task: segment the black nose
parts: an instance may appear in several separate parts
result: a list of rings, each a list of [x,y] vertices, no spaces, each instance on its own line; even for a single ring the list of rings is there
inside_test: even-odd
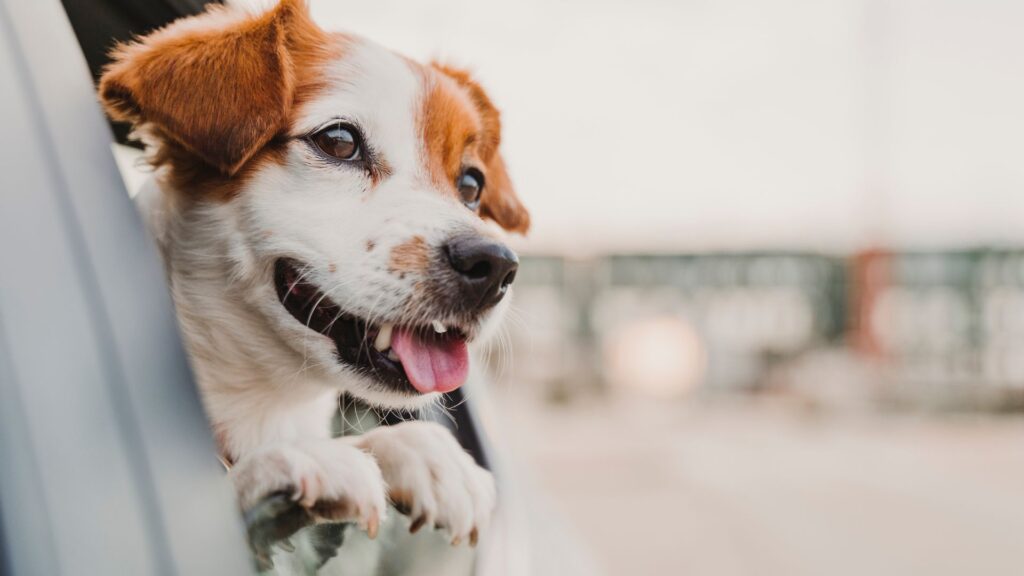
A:
[[[457,276],[467,309],[483,310],[495,305],[504,297],[515,278],[518,267],[518,259],[515,253],[501,243],[479,236],[465,236],[452,239],[445,247],[448,259]]]

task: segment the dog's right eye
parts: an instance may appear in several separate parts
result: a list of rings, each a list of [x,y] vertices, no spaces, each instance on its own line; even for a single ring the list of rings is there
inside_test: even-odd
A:
[[[357,129],[347,124],[340,123],[331,125],[320,130],[309,137],[310,142],[326,155],[341,161],[351,162],[361,160],[363,154],[362,143]]]

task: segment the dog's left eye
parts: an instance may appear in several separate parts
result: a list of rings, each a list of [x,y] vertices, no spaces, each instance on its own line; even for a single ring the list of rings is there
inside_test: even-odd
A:
[[[361,160],[363,153],[363,146],[358,130],[349,124],[339,123],[326,127],[311,135],[309,139],[321,152],[333,158],[348,162]]]
[[[484,186],[484,178],[481,172],[475,168],[467,168],[459,177],[456,183],[461,199],[466,206],[472,210],[474,210],[478,207],[481,193]]]

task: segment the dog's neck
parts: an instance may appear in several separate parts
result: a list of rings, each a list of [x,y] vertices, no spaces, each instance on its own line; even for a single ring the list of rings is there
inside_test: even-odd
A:
[[[189,354],[204,404],[223,455],[232,461],[269,441],[303,437],[328,437],[330,430],[330,421],[337,405],[338,390],[308,371],[293,351],[283,347],[264,317],[248,303],[246,281],[233,274],[246,256],[231,244],[233,222],[230,211],[213,205],[188,207],[174,206],[172,191],[147,188],[140,193],[139,203],[162,252],[182,335]]]

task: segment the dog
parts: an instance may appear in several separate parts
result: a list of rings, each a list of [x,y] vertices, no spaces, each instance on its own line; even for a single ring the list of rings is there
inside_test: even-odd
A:
[[[129,122],[146,147],[158,190],[143,201],[147,218],[162,253],[182,333],[217,444],[245,511],[270,495],[286,493],[317,522],[352,522],[374,538],[390,502],[408,512],[413,532],[422,526],[444,526],[452,544],[475,543],[496,508],[495,482],[442,426],[416,421],[381,427],[354,437],[331,438],[330,423],[342,392],[379,407],[416,410],[464,383],[470,363],[469,347],[486,339],[507,310],[519,260],[501,238],[529,230],[529,215],[513,189],[502,158],[500,114],[481,86],[465,71],[435,63],[420,64],[355,35],[325,31],[313,22],[304,0],[286,0],[259,14],[220,5],[116,48],[99,84],[99,98],[112,119]]]

